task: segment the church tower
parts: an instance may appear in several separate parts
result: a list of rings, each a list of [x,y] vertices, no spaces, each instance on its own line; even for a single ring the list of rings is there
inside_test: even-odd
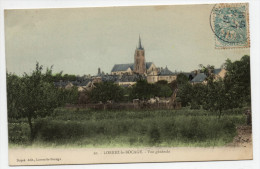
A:
[[[139,44],[135,51],[134,60],[134,72],[140,74],[145,74],[146,72],[145,54],[144,48],[143,47],[141,43],[141,39],[139,34]]]

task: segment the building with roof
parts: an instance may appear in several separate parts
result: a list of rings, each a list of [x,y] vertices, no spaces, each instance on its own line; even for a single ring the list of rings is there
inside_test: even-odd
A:
[[[164,68],[157,68],[157,74],[149,74],[147,77],[147,81],[150,83],[154,83],[158,81],[162,81],[163,80],[168,82],[169,83],[173,81],[174,80],[176,80],[177,76],[177,75],[178,74],[174,73],[167,68],[167,66]]]
[[[227,70],[222,68],[218,68],[220,69],[214,69],[215,79],[216,80],[220,79],[221,77],[223,79],[225,77]]]
[[[204,74],[206,73],[198,73],[191,81],[191,83],[194,83],[192,84],[197,83],[206,83],[206,78],[208,77]]]
[[[113,68],[112,69],[111,74],[114,75],[121,75],[125,74],[129,75],[138,74],[157,74],[156,69],[157,69],[155,65],[153,64],[155,63],[150,62],[146,62],[145,64],[145,68],[146,72],[142,73],[136,73],[134,70],[135,65],[134,63],[124,64],[115,64]]]
[[[143,46],[142,45],[140,35],[139,38],[139,42],[137,47],[136,48],[134,56],[134,63],[120,64],[115,64],[112,69],[111,72],[112,75],[122,75],[124,74],[129,75],[138,74],[140,75],[157,74],[157,69],[153,62],[146,62],[145,55],[145,51]]]
[[[112,69],[111,71],[111,75],[120,75],[118,76],[126,75],[130,76],[135,75],[140,75],[145,76],[148,82],[150,83],[154,83],[160,80],[165,80],[169,82],[175,80],[177,76],[166,67],[167,68],[157,68],[155,64],[152,62],[146,62],[145,55],[145,50],[143,46],[142,45],[140,35],[139,38],[139,42],[137,47],[136,48],[134,56],[134,63],[122,64],[115,64]],[[127,83],[130,84],[130,81],[125,82],[121,81],[123,82],[118,82],[119,84],[123,84]]]
[[[131,75],[133,74],[134,64],[132,63],[128,64],[115,64],[113,68],[112,69],[111,74],[114,75],[122,75],[124,74]]]
[[[212,72],[214,76],[214,80],[216,80],[223,79],[225,76],[227,71],[226,70],[222,68],[220,68],[212,70]],[[202,83],[206,84],[207,83],[206,78],[208,77],[204,74],[206,73],[198,73],[190,82],[194,84],[198,83]]]

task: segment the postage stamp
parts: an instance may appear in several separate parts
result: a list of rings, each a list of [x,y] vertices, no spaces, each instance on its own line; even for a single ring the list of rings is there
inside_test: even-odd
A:
[[[213,7],[210,18],[211,26],[212,29],[215,35],[215,47],[220,49],[231,48],[237,48],[250,47],[249,28],[249,23],[248,4],[246,3],[233,3],[229,4],[217,4]]]

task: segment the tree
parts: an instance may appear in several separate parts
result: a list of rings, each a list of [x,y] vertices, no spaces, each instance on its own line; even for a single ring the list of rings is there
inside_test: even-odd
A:
[[[56,107],[60,106],[61,102],[57,102],[58,98],[58,91],[52,82],[49,81],[49,78],[45,78],[51,75],[51,69],[47,69],[47,71],[43,74],[43,67],[36,63],[36,69],[30,75],[25,73],[21,78],[11,74],[8,74],[7,79],[7,89],[8,111],[8,115],[10,118],[21,117],[26,117],[30,128],[30,140],[33,141],[35,136],[36,132],[33,125],[33,121],[38,117],[44,117],[48,115],[53,112]]]
[[[79,102],[79,95],[80,95],[78,91],[78,88],[75,86],[73,86],[73,87],[69,89],[59,88],[58,91],[58,98],[57,102],[58,101],[60,105],[63,105],[64,103],[75,104]]]
[[[157,93],[155,93],[155,96],[162,97],[170,97],[172,94],[172,90],[168,84],[168,82],[164,80],[160,80],[162,81],[159,81],[155,83],[155,87],[157,91]]]
[[[222,115],[224,110],[236,108],[250,105],[250,95],[251,97],[250,90],[250,57],[246,55],[245,55],[238,61],[236,61],[232,62],[232,61],[228,59],[225,64],[225,68],[227,71],[226,75],[224,79],[220,79],[211,83],[207,85],[207,93],[205,101],[203,108],[206,109],[213,111],[217,111],[219,114],[219,119]]]
[[[62,80],[62,74],[63,72],[62,71],[52,76],[53,78],[54,83],[55,82],[60,82],[58,81]]]
[[[203,84],[195,84],[187,83],[180,86],[177,95],[178,99],[182,104],[183,107],[190,105],[191,107],[191,109],[200,109],[201,107],[204,103],[207,98],[207,86]]]
[[[8,114],[8,118],[19,118],[21,117],[21,113],[20,115],[19,110],[22,105],[22,99],[21,90],[20,90],[22,86],[21,85],[21,78],[14,74],[8,73],[7,74],[7,104]]]
[[[180,101],[183,107],[187,106],[191,103],[193,95],[192,96],[193,90],[192,85],[189,83],[184,83],[186,84],[181,84],[183,85],[179,86],[178,90],[179,88],[177,95],[178,100]]]
[[[225,64],[225,68],[227,71],[226,75],[224,79],[225,86],[231,93],[232,91],[232,98],[234,102],[238,102],[241,104],[245,104],[250,105],[251,103],[251,96],[250,77],[250,56],[246,55],[245,55],[238,61],[236,61],[232,62],[232,61],[228,59]]]
[[[207,94],[205,98],[205,102],[203,104],[203,108],[214,112],[218,112],[218,114],[219,118],[220,118],[223,112],[223,110],[227,110],[228,109],[233,108],[231,104],[230,106],[230,102],[232,101],[230,96],[231,96],[227,89],[226,89],[224,84],[222,80],[221,80],[210,83],[207,87]]]
[[[192,93],[191,104],[191,109],[200,109],[201,107],[204,103],[207,96],[207,85],[206,85],[199,83],[197,84],[193,84],[192,86],[191,95]]]
[[[183,73],[179,73],[177,76],[176,80],[172,81],[169,85],[172,91],[176,91],[174,90],[178,89],[177,96],[178,101],[180,101],[183,107],[184,107],[188,106],[191,102],[192,96],[192,86],[189,82],[189,78],[184,74]]]
[[[170,87],[167,85],[159,85],[158,88],[158,94],[157,92],[156,96],[161,97],[170,97],[172,95],[172,91]]]
[[[145,80],[138,80],[136,84],[133,86],[130,96],[130,98],[135,99],[144,99],[146,100],[151,98],[157,96],[158,92],[159,92],[159,88],[154,84],[151,84],[149,83]]]
[[[188,83],[189,81],[188,77],[184,74],[182,73],[181,73],[177,75],[177,79],[175,80],[177,80],[177,84],[180,85],[182,85]]]
[[[119,100],[123,99],[124,93],[123,89],[118,85],[113,83],[114,82],[104,82],[100,83],[96,83],[95,86],[97,86],[93,89],[92,89],[90,93],[89,92],[90,100],[93,102],[100,102],[98,101],[107,102],[108,100],[112,100],[116,102],[121,101]]]
[[[178,86],[177,80],[173,80],[173,81],[168,84],[168,86],[172,89],[170,90],[175,91],[176,88],[177,90]]]
[[[64,77],[63,75],[62,80],[67,81],[74,81],[78,78],[74,75],[64,74]]]
[[[198,66],[201,68],[200,72],[205,74],[206,75],[206,79],[208,83],[214,82],[213,81],[215,77],[215,74],[213,72],[215,68],[213,65],[209,65],[205,66],[201,64]]]

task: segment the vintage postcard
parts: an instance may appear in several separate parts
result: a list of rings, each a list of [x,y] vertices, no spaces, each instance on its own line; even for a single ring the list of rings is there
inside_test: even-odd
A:
[[[191,161],[244,160],[253,160],[251,113],[249,9],[249,3],[148,6],[45,9],[13,9],[4,11],[6,56],[9,156],[9,166],[37,165],[80,164],[156,162]]]

